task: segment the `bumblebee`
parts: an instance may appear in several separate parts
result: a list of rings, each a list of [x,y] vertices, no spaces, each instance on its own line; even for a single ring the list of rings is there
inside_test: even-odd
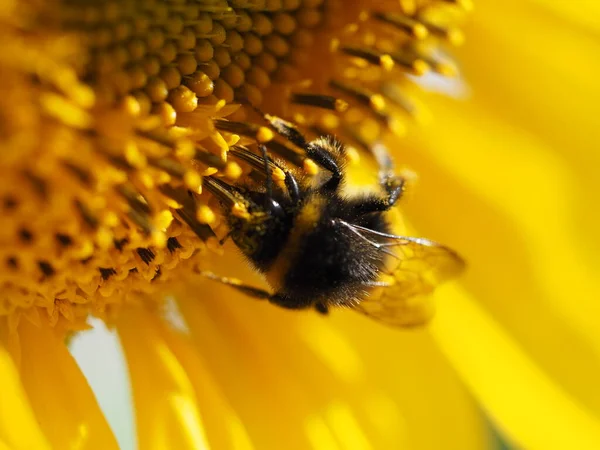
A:
[[[424,324],[432,316],[433,308],[427,297],[439,283],[455,276],[464,268],[464,261],[453,251],[427,239],[396,235],[388,215],[403,193],[406,180],[393,174],[391,159],[385,154],[379,154],[380,171],[379,180],[381,194],[359,193],[349,194],[342,189],[347,180],[344,162],[344,146],[333,137],[324,137],[308,142],[293,124],[277,117],[264,114],[264,118],[275,131],[305,152],[306,156],[323,169],[324,176],[310,180],[294,175],[290,169],[270,158],[264,145],[259,145],[260,156],[239,145],[231,150],[233,156],[239,158],[264,175],[264,182],[248,186],[231,185],[218,178],[208,177],[203,181],[207,189],[219,199],[229,226],[229,236],[254,268],[264,275],[273,292],[251,287],[237,280],[202,271],[202,275],[226,284],[255,298],[264,299],[284,308],[297,309],[313,308],[325,314],[332,307],[349,307],[389,325],[403,327]],[[273,179],[274,170],[283,175],[283,182],[276,186]],[[243,205],[247,214],[235,213],[236,206]]]

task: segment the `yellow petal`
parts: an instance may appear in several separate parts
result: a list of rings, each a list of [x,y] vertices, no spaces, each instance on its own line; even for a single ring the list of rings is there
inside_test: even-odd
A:
[[[598,243],[598,238],[585,240],[578,232],[569,209],[580,201],[575,187],[579,181],[544,142],[518,128],[511,126],[489,111],[471,103],[459,103],[432,97],[428,100],[437,119],[434,127],[418,131],[402,150],[402,160],[422,175],[413,198],[405,207],[420,234],[445,243],[460,251],[470,266],[462,281],[471,294],[503,324],[542,368],[554,377],[579,401],[600,414],[600,391],[596,387],[600,374],[600,335],[596,319],[600,314],[600,283],[595,275],[599,268],[588,259],[587,247]]]
[[[518,0],[509,0],[501,3],[490,1],[480,2],[470,23],[469,41],[459,55],[467,82],[471,85],[473,96],[470,100],[482,109],[493,112],[507,122],[536,136],[569,174],[577,180],[568,210],[564,211],[572,220],[570,233],[578,235],[589,263],[597,262],[600,249],[597,231],[600,227],[600,209],[591,207],[597,200],[597,194],[600,190],[600,179],[597,175],[597,168],[600,164],[598,115],[600,102],[600,85],[597,79],[600,68],[600,39],[582,28],[573,26],[561,16],[549,17],[539,6]],[[588,2],[574,1],[556,1],[566,9],[579,10],[598,21],[600,15],[594,12]],[[562,179],[556,179],[556,187],[562,187]],[[597,11],[600,3],[595,1]]]
[[[180,449],[209,449],[204,433],[197,405],[197,399],[192,385],[184,369],[162,338],[157,317],[141,308],[121,314],[118,321],[118,331],[121,338],[129,369],[135,407],[139,448],[148,450],[169,448]]]
[[[600,448],[600,422],[571,398],[532,362],[528,355],[473,301],[467,293],[453,285],[443,288],[443,295],[446,301],[440,304],[439,311],[430,328],[432,335],[466,383],[493,419],[520,448],[539,450],[576,448],[582,450]]]
[[[256,446],[261,449],[280,448],[283,442],[293,442],[293,448],[351,448],[359,445],[363,448],[400,448],[423,449],[455,448],[461,450],[486,448],[486,431],[479,411],[432,343],[423,333],[406,335],[371,322],[355,313],[334,312],[326,319],[313,312],[288,311],[238,294],[225,286],[204,282],[190,292],[203,292],[201,299],[182,293],[180,304],[197,346],[234,406],[246,424]],[[254,285],[261,285],[255,276],[230,255],[211,266]],[[451,404],[454,413],[450,415],[439,404]],[[256,404],[261,404],[261,418],[256,417]],[[304,423],[304,430],[298,430],[298,423]],[[278,423],[276,430],[268,424]]]
[[[285,356],[275,351],[264,338],[264,329],[268,326],[266,322],[250,315],[246,316],[247,322],[232,314],[225,302],[239,300],[225,290],[219,293],[207,286],[202,286],[203,297],[201,301],[187,296],[181,298],[180,305],[190,329],[198,351],[206,361],[215,377],[220,383],[225,394],[243,421],[255,446],[262,449],[279,449],[285,442],[286,448],[302,450],[313,448],[308,432],[303,430],[303,423],[307,428],[312,425],[312,416],[317,415],[331,435],[331,430],[321,416],[327,405],[315,400],[314,383],[292,372],[286,365]],[[240,301],[249,301],[245,297]]]
[[[572,22],[576,30],[579,27],[586,27],[595,32],[600,31],[600,3],[596,0],[579,0],[575,1],[553,0],[529,0],[534,4],[538,5],[540,9],[546,9],[558,18],[562,20],[568,20]]]
[[[24,390],[20,382],[18,372],[13,363],[12,359],[4,347],[0,346],[0,384],[2,391],[0,398],[0,449],[30,449],[43,450],[51,448],[39,427]]]
[[[38,423],[54,449],[118,449],[117,444],[87,382],[69,352],[62,339],[56,337],[47,325],[37,327],[25,320],[19,326],[22,353],[20,376]]]
[[[165,326],[161,326],[161,335],[188,375],[195,391],[199,409],[201,414],[209,443],[211,448],[217,449],[252,450],[253,446],[242,422],[222,394],[221,390],[194,348],[187,338],[169,329]]]
[[[488,431],[479,408],[456,375],[451,365],[442,358],[436,345],[424,330],[414,330],[404,331],[381,325],[352,311],[333,311],[327,320],[343,333],[344,337],[359,355],[366,368],[369,382],[377,385],[398,403],[411,449],[488,449]],[[433,428],[437,433],[430,433]]]

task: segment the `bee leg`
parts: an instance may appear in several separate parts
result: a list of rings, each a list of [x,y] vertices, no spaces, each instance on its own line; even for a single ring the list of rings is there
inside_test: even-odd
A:
[[[228,239],[229,239],[231,235],[231,231],[229,231],[223,238],[219,240],[219,245],[223,246]]]
[[[273,299],[274,295],[264,289],[258,288],[244,284],[242,281],[237,279],[219,276],[211,272],[207,271],[198,271],[199,274],[209,279],[213,280],[231,287],[251,297],[262,300],[268,300]]]
[[[319,313],[323,315],[324,315],[328,314],[329,310],[329,309],[325,304],[321,302],[317,302],[314,306],[315,310]]]
[[[310,158],[320,166],[330,172],[332,175],[331,179],[325,185],[328,191],[336,191],[343,177],[343,173],[334,156],[324,147],[320,144],[318,139],[308,144],[304,148],[308,157]]]
[[[361,215],[370,213],[387,211],[393,207],[401,197],[404,191],[405,183],[405,178],[398,176],[391,176],[381,183],[387,195],[381,196],[374,196],[361,199],[353,205],[353,210],[356,215]]]
[[[394,164],[393,160],[386,146],[382,144],[376,144],[371,149],[379,167],[379,174],[380,184],[388,194],[387,201],[388,208],[391,208],[401,197],[406,187],[408,181],[415,176],[407,170],[403,171],[403,175],[399,175],[395,173]]]
[[[298,203],[300,199],[299,187],[297,181],[290,171],[272,162],[268,156],[266,146],[261,144],[259,148],[262,154],[264,161],[264,168],[267,179],[266,187],[268,196],[271,200],[272,196],[272,176],[268,168],[268,164],[270,163],[284,172],[285,176],[284,182],[288,191],[288,193],[294,204]]]
[[[371,282],[366,282],[362,283],[363,286],[374,287],[389,287],[394,286],[395,283],[391,282],[383,281],[369,281]],[[382,272],[385,274],[391,276],[393,276],[393,274],[389,274],[385,272]]]
[[[406,181],[404,177],[393,175],[395,176],[390,176],[383,180],[382,185],[386,191],[388,195],[387,199],[385,201],[388,207],[388,209],[395,205],[395,204],[401,197],[404,191]]]
[[[297,309],[282,302],[283,298],[281,294],[273,294],[266,290],[244,284],[241,280],[234,278],[230,278],[217,275],[210,271],[196,270],[197,273],[209,279],[231,287],[248,296],[260,300],[267,300],[270,302],[282,307],[295,309]],[[325,304],[320,301],[313,305],[316,311],[323,315],[328,314],[329,310]]]

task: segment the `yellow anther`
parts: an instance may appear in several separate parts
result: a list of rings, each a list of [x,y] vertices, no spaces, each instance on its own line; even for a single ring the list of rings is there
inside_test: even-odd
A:
[[[123,111],[127,114],[133,117],[139,116],[141,112],[141,106],[139,101],[133,95],[127,95],[122,101],[121,107]]]
[[[382,111],[384,110],[386,105],[385,100],[382,95],[377,94],[375,94],[370,97],[369,101],[372,108],[377,111]]]
[[[250,215],[246,208],[243,204],[237,203],[232,206],[231,210],[231,214],[234,216],[244,220],[248,220],[250,217]]]
[[[336,38],[332,38],[329,43],[329,48],[331,52],[336,52],[338,49],[340,45],[340,40]]]
[[[48,114],[56,118],[66,124],[76,128],[85,129],[90,127],[93,122],[92,118],[89,114],[60,95],[50,92],[45,92],[40,96],[39,100],[42,107]]]
[[[153,222],[157,229],[162,230],[166,230],[172,223],[174,219],[172,212],[169,210],[162,210],[153,218]]]
[[[119,216],[115,213],[111,211],[108,211],[104,213],[102,218],[102,222],[105,226],[109,228],[113,228],[117,226],[118,225],[120,221]]]
[[[185,173],[184,178],[184,182],[187,188],[199,195],[202,191],[202,177],[194,170],[190,170]]]
[[[162,231],[157,230],[153,230],[151,233],[151,238],[152,246],[156,249],[163,249],[166,247],[167,243],[167,235]]]
[[[412,30],[412,34],[418,39],[422,40],[428,37],[429,33],[427,29],[423,24],[419,23],[418,23],[413,26]]]
[[[457,67],[453,64],[445,62],[439,62],[441,63],[437,63],[434,67],[436,71],[442,75],[443,75],[450,78],[455,77],[458,75],[458,71]]]
[[[82,260],[90,257],[94,252],[94,243],[88,239],[83,239],[80,244],[79,247],[74,250],[73,253],[74,258],[80,259]]]
[[[336,99],[335,104],[335,110],[338,112],[345,112],[348,108],[349,106],[347,102],[345,101],[340,99]]]
[[[227,107],[227,103],[226,101],[221,99],[222,100],[218,100],[215,104],[214,107],[217,112],[222,110],[226,105]],[[230,107],[234,105],[229,105]]]
[[[151,174],[147,172],[141,172],[137,174],[137,178],[142,185],[146,188],[148,189],[152,189],[155,187],[155,183],[153,178]]]
[[[97,246],[103,249],[109,249],[113,244],[113,235],[109,229],[105,227],[99,227],[96,233],[95,240]]]
[[[240,136],[237,134],[232,133],[224,137],[229,147],[231,147],[235,145],[241,140],[241,136]]]
[[[239,178],[242,174],[242,170],[240,166],[236,162],[230,161],[226,164],[224,171],[223,171],[226,177],[231,180],[235,180]]]
[[[191,140],[182,139],[177,142],[176,147],[175,154],[177,158],[181,161],[187,161],[191,159],[195,156],[196,150],[194,144]]]
[[[309,175],[313,176],[317,174],[319,171],[319,167],[312,159],[306,158],[303,162],[303,168],[305,172]]]
[[[169,103],[164,102],[154,106],[151,111],[161,120],[163,126],[169,127],[173,126],[176,122],[177,118],[177,113],[174,107]]]
[[[456,28],[452,28],[447,31],[447,38],[450,43],[455,46],[459,46],[463,44],[465,39],[464,33],[460,29]]]
[[[274,132],[268,128],[266,127],[260,127],[256,133],[256,137],[257,141],[261,143],[265,143],[271,141],[274,137]]]
[[[209,206],[205,205],[200,205],[196,212],[196,218],[200,223],[205,224],[212,224],[216,219],[215,213],[213,211]]]
[[[412,68],[414,73],[419,76],[423,75],[429,71],[430,67],[428,63],[422,60],[418,59],[412,63]]]
[[[132,166],[137,168],[141,168],[145,167],[147,163],[145,155],[141,152],[139,150],[137,146],[134,142],[131,141],[126,144],[125,149],[125,157],[128,163]]]
[[[380,58],[380,64],[384,70],[388,71],[392,70],[395,64],[392,57],[391,56],[386,54],[387,55],[382,55]]]
[[[210,176],[215,174],[219,172],[220,171],[216,168],[212,167],[208,167],[208,168],[204,170],[201,174],[203,176]]]

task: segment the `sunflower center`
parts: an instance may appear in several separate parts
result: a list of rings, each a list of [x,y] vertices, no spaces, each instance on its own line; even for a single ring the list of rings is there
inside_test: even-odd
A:
[[[0,233],[0,316],[38,314],[40,308],[52,323],[71,329],[83,327],[89,312],[107,317],[128,300],[160,298],[163,291],[193,275],[194,266],[211,248],[218,251],[222,227],[216,200],[202,190],[203,177],[216,174],[231,183],[251,173],[245,163],[227,154],[235,143],[268,142],[269,151],[310,172],[315,168],[300,150],[276,138],[248,104],[295,121],[313,136],[334,132],[353,147],[368,149],[386,132],[402,133],[405,120],[418,111],[401,88],[410,82],[404,74],[419,75],[431,70],[448,75],[455,69],[439,53],[439,42],[457,43],[461,36],[455,24],[463,9],[453,1],[379,2],[375,11],[369,2],[323,0],[101,1],[38,1],[15,2],[0,19],[0,37],[4,47],[0,54],[0,207],[5,221]]]

